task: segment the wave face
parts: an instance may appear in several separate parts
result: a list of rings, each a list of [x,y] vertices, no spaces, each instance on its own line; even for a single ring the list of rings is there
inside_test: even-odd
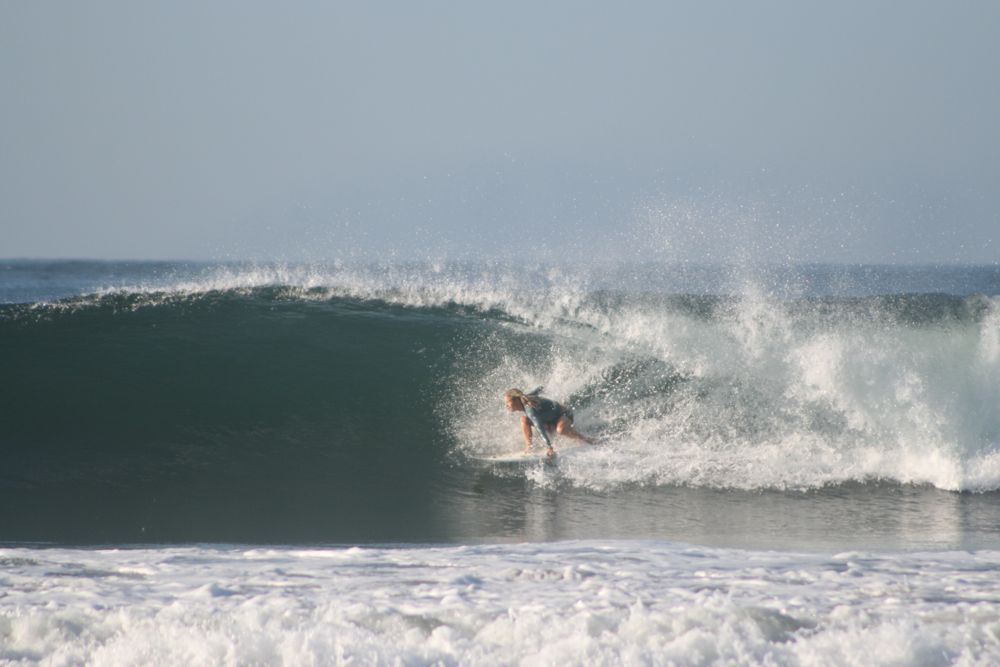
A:
[[[63,299],[0,305],[0,367],[4,368],[0,430],[6,464],[0,472],[0,522],[9,538],[48,539],[54,521],[61,539],[95,541],[120,539],[122,525],[139,541],[147,524],[189,540],[292,541],[328,534],[347,541],[363,538],[375,522],[398,539],[431,540],[456,477],[483,468],[474,458],[520,447],[516,418],[503,410],[499,397],[507,387],[545,385],[547,394],[573,406],[578,429],[601,438],[603,445],[566,457],[554,471],[544,467],[489,473],[601,492],[673,486],[740,490],[807,489],[877,481],[931,486],[950,491],[1000,489],[1000,298],[974,294],[877,293],[867,288],[849,295],[773,289],[747,279],[731,291],[643,289],[656,281],[632,277],[616,286],[577,272],[516,272],[504,268],[412,266],[373,268],[214,268],[170,284],[119,286]]]
[[[0,476],[0,484],[8,495],[20,492],[51,504],[51,514],[90,528],[93,517],[73,517],[78,508],[125,514],[130,525],[140,527],[160,502],[213,527],[204,538],[223,534],[252,538],[259,519],[271,513],[294,518],[276,536],[291,540],[318,520],[335,522],[343,512],[353,524],[364,524],[366,514],[386,505],[405,508],[396,518],[405,527],[408,509],[420,513],[424,486],[438,475],[446,446],[437,436],[433,420],[422,416],[434,411],[432,388],[436,369],[446,362],[450,338],[463,328],[451,316],[338,297],[310,302],[284,296],[280,288],[244,292],[218,291],[193,296],[117,294],[81,303],[65,302],[36,311],[8,307],[0,329],[4,366],[17,382],[6,382],[3,392],[5,448],[16,456]],[[322,517],[301,511],[310,507],[322,508]],[[230,525],[233,516],[245,517],[246,525]]]

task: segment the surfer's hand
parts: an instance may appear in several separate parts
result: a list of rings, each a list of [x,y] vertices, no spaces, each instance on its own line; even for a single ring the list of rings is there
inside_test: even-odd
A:
[[[556,454],[554,450],[550,445],[547,450],[546,454],[547,458],[551,459],[555,457],[557,455]]]

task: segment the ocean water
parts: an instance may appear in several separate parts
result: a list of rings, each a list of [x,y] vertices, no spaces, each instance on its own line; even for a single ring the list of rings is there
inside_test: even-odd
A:
[[[997,664],[1000,651],[1000,267],[748,266],[609,264],[586,268],[513,266],[494,262],[285,265],[6,261],[0,269],[0,664],[65,664]],[[521,447],[517,417],[502,409],[504,389],[538,387],[574,409],[577,427],[601,442],[545,462],[496,467],[480,459]]]

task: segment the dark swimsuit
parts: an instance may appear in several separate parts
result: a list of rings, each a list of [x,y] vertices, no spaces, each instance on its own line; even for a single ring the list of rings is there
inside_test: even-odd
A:
[[[536,406],[533,407],[525,404],[524,409],[525,413],[542,436],[548,447],[552,447],[547,431],[547,426],[554,426],[558,423],[559,419],[565,416],[572,423],[572,412],[557,402],[548,399],[540,398]]]

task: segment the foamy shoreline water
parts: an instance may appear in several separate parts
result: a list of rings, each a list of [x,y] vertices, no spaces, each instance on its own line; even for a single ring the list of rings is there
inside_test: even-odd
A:
[[[485,546],[381,548],[258,548],[182,547],[159,549],[96,550],[0,548],[0,660],[3,664],[188,665],[245,664],[617,664],[755,665],[856,664],[987,665],[1000,661],[1000,551],[900,553],[855,552],[814,554],[705,548],[666,542],[593,541]]]

